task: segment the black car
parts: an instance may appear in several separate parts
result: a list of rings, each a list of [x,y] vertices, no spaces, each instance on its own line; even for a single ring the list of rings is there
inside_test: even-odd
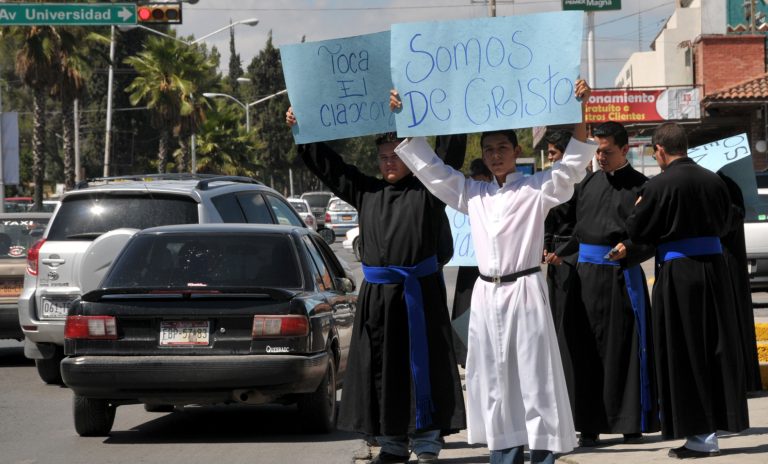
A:
[[[115,260],[98,289],[87,293],[70,307],[65,326],[65,358],[61,365],[62,380],[74,391],[74,420],[77,433],[84,436],[107,435],[111,430],[117,405],[144,403],[147,410],[162,411],[189,404],[247,403],[297,403],[305,426],[311,431],[328,432],[335,426],[336,394],[345,370],[356,305],[355,285],[331,250],[317,234],[301,226],[212,224],[166,226],[142,230],[131,238]]]

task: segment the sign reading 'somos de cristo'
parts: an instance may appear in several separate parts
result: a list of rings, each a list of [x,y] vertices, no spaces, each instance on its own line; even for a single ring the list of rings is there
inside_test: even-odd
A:
[[[585,113],[585,123],[595,123],[614,121],[624,123],[653,122],[672,120],[700,119],[700,94],[698,88],[684,87],[671,87],[673,88],[632,90],[617,89],[605,90],[593,90],[586,106]]]

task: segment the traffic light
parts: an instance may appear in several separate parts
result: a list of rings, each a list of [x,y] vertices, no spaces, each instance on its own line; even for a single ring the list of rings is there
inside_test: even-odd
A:
[[[137,19],[139,24],[182,24],[181,6],[181,2],[151,2],[137,5]]]

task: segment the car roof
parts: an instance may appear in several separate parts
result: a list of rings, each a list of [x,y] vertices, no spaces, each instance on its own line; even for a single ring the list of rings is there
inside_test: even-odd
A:
[[[81,185],[78,189],[66,192],[63,197],[64,200],[74,195],[88,195],[97,192],[153,192],[188,196],[196,198],[207,196],[205,192],[225,193],[230,191],[255,190],[278,193],[272,189],[250,178],[227,176],[213,176],[171,179],[147,177],[144,181],[140,175],[123,178],[96,179],[95,182],[104,182],[99,184],[86,183]]]
[[[291,225],[263,224],[223,223],[209,223],[205,224],[191,224],[171,225],[155,227],[142,230],[137,233],[141,235],[178,234],[206,234],[229,233],[253,233],[257,234],[270,233],[291,234],[297,231],[302,233],[309,232],[310,229],[304,227]]]

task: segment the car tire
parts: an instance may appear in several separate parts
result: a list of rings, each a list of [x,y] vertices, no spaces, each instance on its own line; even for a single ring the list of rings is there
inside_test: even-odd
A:
[[[60,364],[63,358],[63,354],[61,349],[57,348],[53,356],[47,359],[35,359],[35,363],[39,376],[45,384],[63,385],[63,382],[60,369]]]
[[[362,252],[361,247],[360,239],[359,238],[355,238],[352,245],[353,252],[355,257],[357,261],[361,261]]]
[[[329,245],[334,243],[335,241],[335,234],[333,230],[328,228],[323,228],[319,230],[318,231],[318,232],[323,240]]]
[[[75,430],[81,436],[108,436],[113,426],[116,410],[116,406],[110,404],[108,400],[91,398],[75,395],[73,401],[73,407]]]
[[[175,411],[175,406],[171,404],[165,404],[145,403],[144,408],[146,412],[159,413],[167,413]]]
[[[300,399],[298,403],[299,412],[302,418],[305,431],[313,433],[329,433],[335,429],[337,413],[336,386],[336,365],[333,353],[329,352],[327,370],[318,388],[315,392],[303,395]]]

